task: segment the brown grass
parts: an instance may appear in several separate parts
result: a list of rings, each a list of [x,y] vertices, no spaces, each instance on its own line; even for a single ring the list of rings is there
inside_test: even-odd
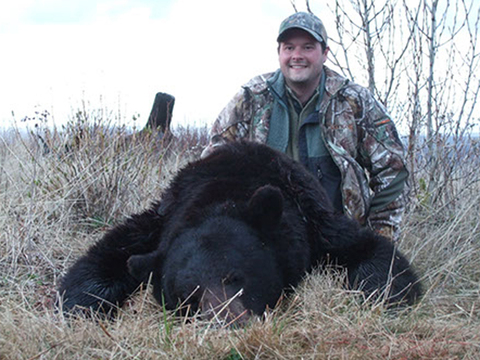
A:
[[[78,256],[102,235],[109,226],[142,209],[159,196],[176,169],[198,155],[205,136],[182,130],[182,138],[163,147],[155,134],[147,135],[140,141],[125,142],[125,133],[96,126],[95,130],[77,125],[62,133],[48,133],[49,154],[32,136],[23,138],[16,134],[4,134],[0,139],[0,290],[0,359],[340,359],[480,359],[480,220],[478,187],[458,193],[453,204],[426,209],[420,198],[416,197],[405,219],[404,234],[399,245],[415,265],[424,282],[426,295],[415,307],[396,311],[386,310],[381,303],[365,305],[360,294],[342,289],[340,275],[317,273],[308,276],[300,288],[260,319],[241,329],[225,328],[220,324],[195,317],[187,320],[164,311],[154,302],[149,289],[137,293],[121,310],[116,320],[66,319],[53,308],[58,280]]]

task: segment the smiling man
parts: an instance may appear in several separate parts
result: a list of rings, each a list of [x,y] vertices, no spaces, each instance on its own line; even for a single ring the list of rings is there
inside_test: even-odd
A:
[[[210,142],[202,154],[206,156],[223,143],[242,139],[264,143],[287,154],[307,167],[319,180],[326,190],[335,209],[356,219],[363,225],[368,226],[393,240],[398,239],[400,223],[405,204],[406,183],[408,175],[404,163],[404,150],[393,122],[385,109],[368,90],[344,78],[324,65],[329,51],[327,33],[321,20],[312,13],[298,12],[285,19],[281,24],[277,40],[280,69],[272,73],[257,76],[244,85],[222,111],[212,127]]]
[[[307,102],[315,91],[318,86],[322,73],[323,65],[327,59],[327,55],[329,48],[326,48],[325,42],[320,42],[310,34],[303,30],[294,28],[284,32],[281,38],[279,38],[279,50],[278,48],[280,68],[285,78],[286,83],[295,94],[300,102],[303,104]]]

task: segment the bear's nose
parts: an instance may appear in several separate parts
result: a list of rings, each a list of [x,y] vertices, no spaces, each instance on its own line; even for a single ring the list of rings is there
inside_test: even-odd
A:
[[[252,315],[250,311],[244,307],[240,298],[243,292],[243,288],[236,293],[230,296],[223,287],[209,287],[204,291],[199,304],[202,316],[206,319],[216,322],[221,326],[240,325],[246,324]]]

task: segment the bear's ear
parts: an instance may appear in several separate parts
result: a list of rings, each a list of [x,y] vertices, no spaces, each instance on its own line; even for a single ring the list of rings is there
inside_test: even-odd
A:
[[[284,201],[283,196],[279,188],[270,185],[266,185],[257,189],[249,201],[248,206],[249,217],[254,226],[263,229],[267,229],[275,227],[279,225],[283,211],[283,203]]]
[[[148,282],[150,275],[154,270],[157,265],[157,252],[150,252],[152,253],[131,256],[128,260],[127,263],[129,273],[136,279],[142,282]]]

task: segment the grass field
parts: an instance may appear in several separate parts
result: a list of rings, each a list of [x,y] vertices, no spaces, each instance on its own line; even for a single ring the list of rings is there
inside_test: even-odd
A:
[[[130,299],[114,321],[83,319],[67,319],[54,308],[57,284],[66,270],[83,251],[101,237],[107,229],[132,213],[140,211],[159,196],[177,169],[198,155],[205,138],[201,133],[182,131],[182,138],[164,147],[154,135],[125,139],[125,133],[98,128],[67,131],[62,134],[48,133],[44,135],[45,146],[34,136],[21,137],[15,132],[2,134],[0,141],[0,359],[337,359],[480,359],[480,185],[480,170],[474,169],[467,179],[459,177],[455,184],[461,191],[454,191],[450,201],[427,206],[425,199],[435,194],[415,193],[405,219],[403,234],[398,246],[412,261],[424,283],[425,295],[416,306],[398,311],[387,311],[382,304],[363,304],[360,294],[342,289],[340,276],[320,273],[309,275],[298,289],[264,317],[241,329],[222,328],[212,320],[180,318],[162,310],[153,300],[148,288]]]

